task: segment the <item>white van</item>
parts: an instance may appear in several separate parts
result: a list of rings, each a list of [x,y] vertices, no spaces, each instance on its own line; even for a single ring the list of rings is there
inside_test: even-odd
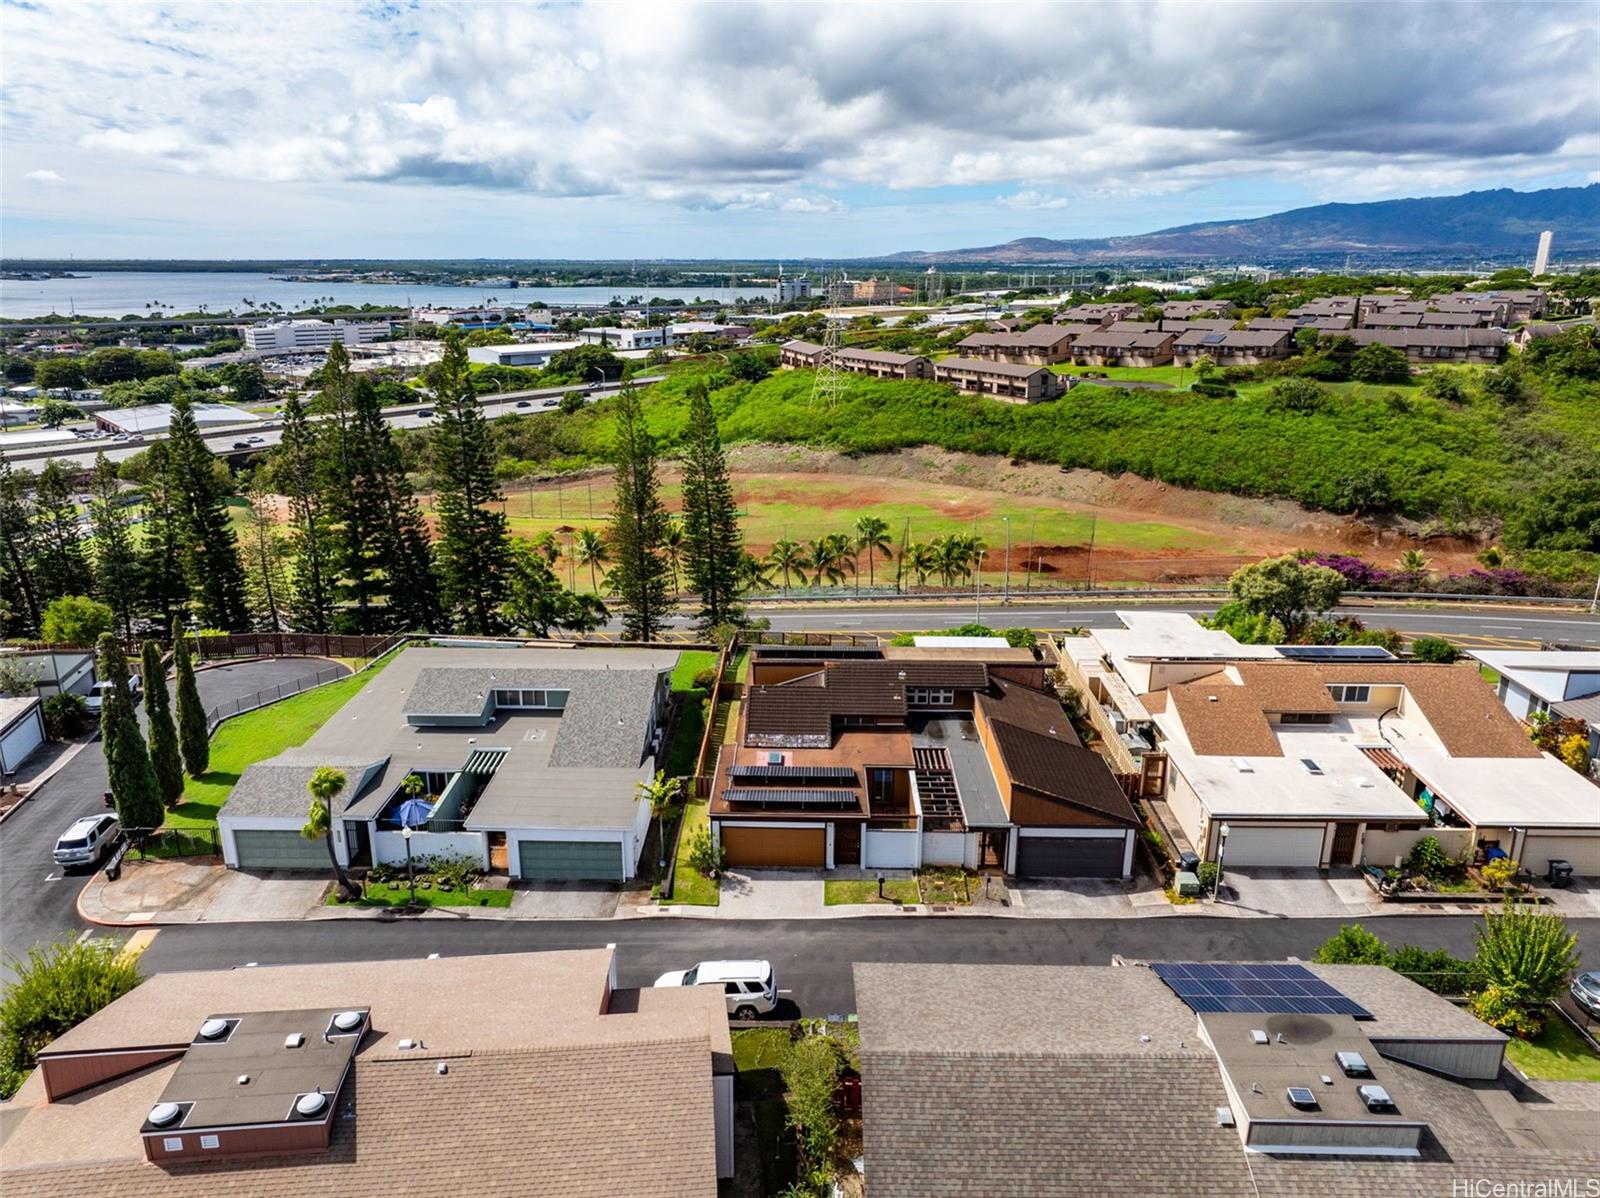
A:
[[[777,1004],[777,991],[774,972],[769,962],[764,960],[704,961],[687,970],[666,972],[655,981],[654,987],[694,986],[698,985],[721,986],[724,990],[728,1014],[738,1019],[747,1020],[773,1011]]]

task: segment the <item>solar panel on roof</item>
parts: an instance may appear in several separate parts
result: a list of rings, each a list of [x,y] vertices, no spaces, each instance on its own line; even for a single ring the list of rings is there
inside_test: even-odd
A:
[[[773,788],[729,788],[723,795],[725,801],[731,803],[766,806],[858,807],[859,797],[856,792],[843,790],[816,790]]]
[[[1208,333],[1202,337],[1202,342],[1206,344],[1219,344],[1225,341],[1224,335],[1217,333]]]
[[[1372,1020],[1372,1013],[1303,966],[1293,964],[1215,963],[1152,963],[1151,968],[1176,995],[1197,1013],[1253,1013],[1347,1015],[1362,1020]]]
[[[733,778],[770,780],[795,779],[853,781],[856,777],[854,769],[847,766],[819,765],[785,765],[781,764],[765,765],[736,764],[729,767],[729,776]]]

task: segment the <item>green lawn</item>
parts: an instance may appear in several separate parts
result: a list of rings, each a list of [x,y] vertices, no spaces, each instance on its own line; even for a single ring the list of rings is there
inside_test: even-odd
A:
[[[705,877],[691,866],[688,859],[691,834],[698,828],[709,826],[709,803],[703,800],[687,804],[684,811],[682,827],[679,835],[673,888],[672,903],[679,904],[705,906],[717,906],[720,898],[720,880]]]
[[[921,901],[916,879],[892,879],[885,882],[884,889],[885,899],[879,899],[877,883],[872,879],[853,880],[824,880],[824,905],[871,904],[896,904],[913,905]]]
[[[1568,1081],[1600,1081],[1600,1058],[1562,1017],[1552,1012],[1541,1035],[1530,1041],[1513,1039],[1508,1042],[1506,1052],[1507,1059],[1531,1078]]]
[[[200,778],[187,780],[182,804],[166,814],[165,828],[214,828],[218,812],[245,768],[305,742],[392,659],[392,654],[368,670],[225,721],[211,740],[210,770]]]
[[[423,889],[418,887],[415,900],[418,906],[439,907],[472,907],[507,908],[512,905],[513,892],[506,889],[446,890],[437,888]],[[410,902],[410,890],[405,882],[391,884],[367,882],[364,897],[351,905],[363,907],[404,907]],[[335,905],[335,895],[330,893],[326,901],[327,905]]]
[[[688,691],[694,688],[694,677],[703,670],[714,670],[717,664],[718,656],[717,652],[706,650],[686,650],[681,653],[671,678],[671,686],[674,691]]]

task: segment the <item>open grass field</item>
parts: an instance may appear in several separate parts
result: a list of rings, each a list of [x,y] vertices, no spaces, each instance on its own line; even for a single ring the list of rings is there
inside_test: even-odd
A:
[[[393,657],[382,659],[369,671],[350,676],[223,722],[211,741],[210,768],[201,778],[187,780],[182,803],[166,814],[165,828],[215,827],[217,814],[246,767],[304,743]]]

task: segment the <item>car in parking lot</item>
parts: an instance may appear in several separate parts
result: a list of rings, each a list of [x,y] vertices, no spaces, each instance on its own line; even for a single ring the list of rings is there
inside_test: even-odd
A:
[[[90,712],[99,713],[102,709],[104,700],[115,684],[109,681],[102,681],[95,684],[85,698],[85,705]],[[141,685],[138,675],[130,675],[128,682],[128,692],[130,700],[137,700],[141,692]]]
[[[659,976],[653,984],[657,989],[681,986],[718,986],[724,990],[727,1012],[734,1018],[746,1020],[774,1011],[778,1002],[775,975],[770,962],[763,960],[733,960],[729,961],[703,961],[687,970],[670,971]]]
[[[1590,1017],[1600,1019],[1600,970],[1592,970],[1577,975],[1571,984],[1570,992],[1575,1004]]]
[[[120,825],[116,814],[106,814],[81,817],[73,822],[57,840],[53,853],[53,860],[65,868],[93,867],[110,852],[120,835]]]

